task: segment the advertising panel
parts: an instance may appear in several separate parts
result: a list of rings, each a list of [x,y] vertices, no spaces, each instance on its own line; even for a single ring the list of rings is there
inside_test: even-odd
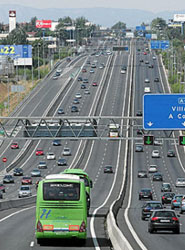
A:
[[[36,28],[51,28],[52,26],[52,21],[50,20],[36,20]]]
[[[185,14],[174,14],[174,19],[172,19],[176,22],[185,22]]]
[[[10,10],[9,13],[9,17],[16,17],[16,11],[14,10]]]

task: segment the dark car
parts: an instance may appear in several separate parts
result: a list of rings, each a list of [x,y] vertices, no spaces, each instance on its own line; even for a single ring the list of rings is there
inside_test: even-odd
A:
[[[144,60],[142,59],[140,59],[140,62],[144,62]]]
[[[143,149],[143,145],[136,145],[135,150],[135,152],[143,152],[144,150]]]
[[[86,78],[84,78],[83,83],[88,83],[88,79]]]
[[[57,76],[57,77],[61,75],[61,72],[56,71],[55,76]]]
[[[113,169],[112,166],[105,166],[104,169],[104,173],[113,173]]]
[[[22,176],[23,174],[23,169],[21,168],[15,168],[13,171],[14,176]]]
[[[137,135],[143,135],[143,129],[137,129]]]
[[[120,68],[123,70],[127,70],[127,66],[125,65],[124,65]]]
[[[153,64],[151,64],[147,67],[152,68],[154,67]]]
[[[167,155],[167,157],[175,157],[175,154],[173,150],[168,150]]]
[[[139,193],[139,200],[144,199],[149,199],[153,200],[153,194],[151,189],[149,188],[142,188]]]
[[[5,193],[5,185],[1,183],[0,184],[0,191],[4,193]]]
[[[52,144],[54,145],[52,146],[61,146],[61,140],[57,139],[53,140]]]
[[[83,81],[83,79],[80,75],[77,80],[79,81]]]
[[[151,215],[154,210],[159,209],[163,209],[162,203],[159,201],[149,201],[145,203],[144,204],[142,208],[141,217],[142,220],[145,220],[146,218],[150,218]]]
[[[60,166],[66,166],[67,164],[67,163],[66,159],[62,158],[59,158],[57,163],[59,167]]]
[[[64,114],[65,113],[63,109],[61,108],[59,108],[57,112],[59,114]]]
[[[159,78],[157,76],[154,80],[154,82],[159,82]]]
[[[79,99],[75,98],[73,101],[73,104],[79,104],[79,102],[80,104]]]
[[[171,204],[171,202],[173,198],[175,195],[175,193],[171,192],[167,192],[163,194],[161,198],[162,202],[162,204]]]
[[[79,111],[77,106],[72,106],[71,108],[71,112],[78,112]]]
[[[139,110],[136,112],[136,116],[142,116],[142,112],[143,111]]]
[[[3,183],[14,183],[14,177],[11,175],[5,175],[3,179]]]
[[[176,213],[172,210],[163,209],[161,210],[157,210],[153,212],[150,218],[148,226],[148,232],[151,233],[152,233],[159,230],[169,230],[174,232],[175,233],[179,234],[180,232],[180,225],[179,220],[177,217]]]
[[[84,84],[82,84],[81,87],[81,89],[86,89],[86,85]]]
[[[153,177],[153,181],[163,181],[163,175],[161,173],[157,172],[155,173],[154,173]]]
[[[169,183],[163,183],[161,187],[161,192],[172,192],[171,184]]]

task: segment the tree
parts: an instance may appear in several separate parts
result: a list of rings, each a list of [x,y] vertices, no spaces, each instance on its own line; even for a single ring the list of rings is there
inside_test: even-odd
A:
[[[110,28],[116,30],[121,30],[126,29],[126,24],[122,22],[119,22],[117,23]]]
[[[13,44],[17,45],[22,44],[26,44],[28,43],[27,38],[26,31],[25,33],[24,29],[20,28],[15,28],[17,29],[12,30],[7,37],[7,38],[2,40],[3,43],[1,44]]]
[[[164,19],[157,17],[157,18],[152,20],[151,27],[153,29],[165,29],[167,26],[166,21]]]

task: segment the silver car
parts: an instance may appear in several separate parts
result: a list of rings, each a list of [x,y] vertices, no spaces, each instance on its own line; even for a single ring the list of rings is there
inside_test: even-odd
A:
[[[31,176],[34,177],[40,177],[41,175],[41,171],[38,169],[33,169],[31,173]]]
[[[153,173],[157,172],[157,166],[155,165],[150,165],[148,171],[149,173]]]
[[[159,158],[160,156],[159,151],[157,150],[153,150],[152,153],[152,158]]]
[[[175,186],[176,184],[176,187],[185,187],[185,178],[177,178],[176,182]]]
[[[18,192],[18,196],[19,198],[28,197],[32,196],[32,192],[31,191],[30,186],[21,186]]]
[[[61,153],[65,156],[70,156],[71,155],[71,151],[70,148],[64,148],[63,153]]]

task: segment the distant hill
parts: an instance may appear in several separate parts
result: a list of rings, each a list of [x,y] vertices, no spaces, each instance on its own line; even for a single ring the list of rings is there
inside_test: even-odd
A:
[[[176,11],[172,12],[166,11],[155,13],[147,11],[135,9],[129,9],[107,8],[80,8],[60,9],[56,8],[44,9],[40,9],[29,7],[13,4],[0,4],[0,22],[8,23],[8,14],[9,10],[16,10],[17,14],[17,22],[31,21],[29,20],[35,16],[39,19],[51,19],[56,21],[60,18],[67,16],[70,16],[71,18],[75,18],[83,16],[93,23],[103,25],[101,26],[109,27],[113,26],[116,22],[121,21],[126,23],[128,27],[134,27],[141,24],[143,22],[148,23],[152,21],[155,17],[160,17],[166,20],[173,18],[173,14],[178,13],[185,13],[185,10],[180,12]]]

